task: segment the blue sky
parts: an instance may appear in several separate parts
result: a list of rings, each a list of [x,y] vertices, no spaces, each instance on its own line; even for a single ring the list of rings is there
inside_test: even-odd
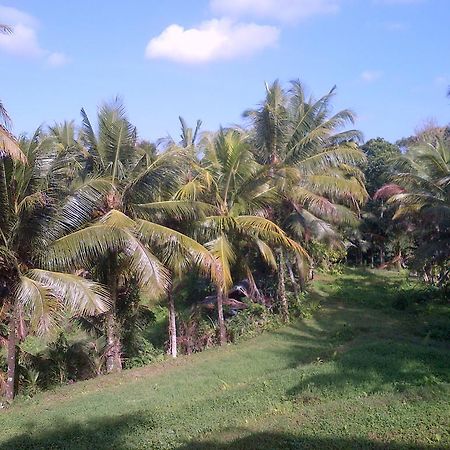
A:
[[[131,120],[138,128],[140,137],[153,140],[168,135],[178,136],[178,114],[193,124],[197,118],[202,119],[206,130],[241,122],[241,113],[264,98],[264,81],[301,79],[316,97],[325,94],[334,84],[339,88],[334,104],[336,109],[351,108],[358,116],[356,127],[363,131],[366,139],[381,136],[393,141],[413,133],[416,126],[433,117],[440,125],[450,122],[450,99],[445,95],[450,83],[450,0],[194,0],[76,1],[0,0],[0,22],[14,25],[15,33],[11,36],[0,36],[0,96],[13,119],[15,132],[32,132],[39,124],[72,119],[79,121],[79,109],[84,106],[90,116],[94,116],[98,105],[118,94],[123,97]]]

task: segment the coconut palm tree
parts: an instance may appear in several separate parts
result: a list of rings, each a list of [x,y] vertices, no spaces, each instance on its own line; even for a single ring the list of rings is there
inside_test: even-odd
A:
[[[183,168],[180,172],[180,191],[176,192],[172,199],[188,201],[195,201],[196,197],[196,192],[201,189],[201,185],[195,178],[194,173],[198,172],[199,164],[197,143],[200,135],[200,129],[202,124],[201,120],[197,120],[195,128],[190,128],[183,117],[179,116],[179,120],[181,128],[180,139],[177,143],[172,137],[165,138],[158,142],[164,146],[165,151],[178,151],[187,156],[183,163]],[[168,323],[169,345],[168,352],[173,358],[177,357],[177,327],[176,322],[175,299],[173,293],[173,285],[175,280],[180,278],[184,272],[183,267],[175,267],[171,267],[173,281],[169,284],[168,293],[168,307],[169,317]],[[183,227],[181,223],[183,231],[188,232],[189,222],[185,223]]]
[[[197,235],[220,263],[223,274],[222,282],[217,288],[218,321],[220,332],[220,344],[226,343],[226,334],[223,315],[223,299],[231,285],[233,273],[251,277],[252,262],[248,256],[250,250],[258,249],[264,261],[275,268],[273,249],[283,247],[290,250],[299,258],[306,258],[306,253],[301,246],[289,238],[281,228],[267,218],[269,210],[277,200],[277,195],[264,172],[264,168],[255,160],[247,135],[237,130],[221,130],[216,135],[206,135],[201,145],[204,154],[201,170],[197,173],[196,181],[209,188],[200,189],[200,198],[211,205],[214,209],[213,213],[204,218],[199,224]]]
[[[117,310],[121,287],[128,273],[132,272],[137,283],[153,298],[163,295],[170,284],[170,274],[168,268],[194,263],[214,277],[219,275],[214,258],[204,247],[191,238],[164,224],[201,215],[201,205],[188,201],[171,199],[179,184],[179,178],[185,159],[179,150],[165,152],[150,163],[146,151],[136,145],[137,132],[127,119],[124,107],[117,98],[112,103],[104,104],[98,111],[98,131],[94,130],[83,109],[83,127],[81,139],[87,152],[86,164],[96,186],[99,182],[108,187],[95,206],[78,202],[77,208],[89,213],[91,225],[86,227],[89,217],[83,219],[70,217],[64,227],[74,231],[69,235],[63,234],[55,239],[50,249],[53,261],[65,261],[64,267],[71,267],[74,263],[80,267],[90,267],[94,276],[109,287],[113,307],[106,314],[106,333],[108,342],[107,361],[107,372],[122,370],[120,332]],[[99,218],[93,221],[93,214]]]
[[[17,338],[23,336],[24,323],[40,334],[51,332],[58,326],[58,320],[64,312],[73,315],[91,315],[105,312],[109,304],[108,292],[98,284],[70,273],[49,270],[48,261],[42,251],[43,237],[47,231],[49,220],[54,214],[59,195],[57,187],[59,174],[58,169],[61,165],[51,139],[41,139],[41,132],[39,128],[31,139],[21,138],[18,145],[22,151],[15,160],[16,151],[0,158],[0,315],[7,321],[9,329],[7,352],[8,371],[7,375],[6,398],[12,401],[14,394]]]
[[[292,81],[289,90],[283,89],[279,82],[275,81],[271,86],[266,85],[266,98],[257,109],[245,111],[244,116],[250,120],[250,127],[256,160],[265,166],[274,186],[283,199],[283,203],[273,213],[274,220],[278,221],[298,238],[307,239],[312,235],[317,239],[336,241],[338,235],[332,225],[356,222],[360,205],[367,199],[367,193],[364,186],[363,175],[357,165],[365,159],[357,144],[361,137],[358,131],[345,129],[346,123],[353,123],[355,115],[349,110],[344,110],[331,114],[331,101],[335,93],[335,88],[319,99],[307,98],[304,86],[298,81]],[[278,250],[279,297],[286,319],[288,315],[284,284],[284,269],[285,261],[289,262],[283,253],[283,249]]]
[[[399,156],[396,161],[396,172],[392,177],[392,183],[384,186],[376,193],[375,198],[388,198],[388,204],[392,205],[397,209],[392,219],[408,221],[410,230],[414,229],[419,238],[419,243],[415,253],[417,262],[428,271],[434,266],[440,267],[439,284],[448,283],[450,268],[448,264],[450,253],[450,143],[444,135],[435,138],[432,142],[422,142],[408,150],[406,154]],[[434,278],[430,274],[428,278]]]

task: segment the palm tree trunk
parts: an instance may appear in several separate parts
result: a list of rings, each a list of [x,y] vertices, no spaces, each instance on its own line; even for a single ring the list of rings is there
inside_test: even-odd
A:
[[[106,327],[107,341],[108,347],[106,355],[106,363],[107,373],[113,373],[122,371],[121,351],[120,338],[119,340],[117,329],[118,329],[117,320],[114,307],[114,310],[109,311],[106,315]]]
[[[402,268],[402,254],[401,249],[400,249],[397,256],[398,260],[397,261],[397,268],[398,272],[401,272]]]
[[[117,262],[117,257],[114,253],[110,259],[108,278],[108,284],[110,289],[111,301],[112,302],[111,309],[106,314],[106,324],[107,344],[108,346],[106,356],[106,363],[107,373],[119,372],[122,370],[121,347],[116,313],[118,293]]]
[[[286,295],[285,278],[285,268],[284,253],[282,247],[278,251],[278,291],[277,295],[281,310],[282,318],[284,322],[288,322],[289,318],[288,304]]]
[[[286,260],[286,264],[288,271],[289,276],[294,290],[295,296],[298,297],[299,295],[299,290],[298,285],[295,279],[292,266],[289,260],[287,258]]]
[[[222,289],[220,288],[218,289],[217,298],[217,311],[218,315],[219,333],[219,341],[220,345],[222,345],[226,344],[226,331],[224,318],[223,311],[223,298],[224,294]]]
[[[168,291],[168,298],[169,320],[169,334],[170,344],[169,353],[173,358],[177,358],[177,336],[176,321],[175,304],[173,296],[173,290],[171,284]]]
[[[16,359],[16,328],[15,311],[13,310],[11,318],[9,324],[9,328],[7,348],[7,372],[6,395],[6,400],[9,402],[13,401],[15,394],[15,381]]]

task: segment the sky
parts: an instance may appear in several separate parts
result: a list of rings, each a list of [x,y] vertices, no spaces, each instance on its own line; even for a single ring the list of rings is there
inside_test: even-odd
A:
[[[357,115],[356,127],[363,132],[366,140],[380,136],[392,141],[411,135],[422,123],[432,120],[442,125],[450,123],[450,98],[446,96],[450,83],[450,0],[131,0],[127,2],[112,0],[41,1],[35,0],[0,0],[0,22],[14,27],[13,35],[0,35],[0,98],[13,118],[13,130],[16,134],[33,132],[37,126],[73,119],[80,123],[80,110],[83,106],[91,118],[95,117],[98,105],[118,95],[123,98],[131,122],[136,124],[140,138],[153,140],[170,135],[176,138],[179,133],[178,115],[194,126],[196,119],[203,120],[203,130],[243,123],[242,112],[257,105],[265,96],[265,83],[278,79],[286,86],[290,80],[300,79],[314,97],[319,98],[337,84],[337,94],[333,102],[334,111],[350,107]]]

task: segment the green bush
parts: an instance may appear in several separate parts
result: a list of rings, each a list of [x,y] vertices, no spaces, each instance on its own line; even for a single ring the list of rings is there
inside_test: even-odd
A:
[[[139,348],[135,349],[135,355],[124,359],[124,368],[132,368],[141,367],[147,365],[156,361],[160,361],[164,359],[164,354],[162,350],[154,347],[153,344],[144,338],[142,338],[139,343]]]
[[[281,320],[280,316],[274,314],[263,305],[247,300],[246,302],[248,305],[247,309],[240,311],[233,317],[227,321],[227,329],[231,342],[237,342],[257,335],[266,330],[275,328],[281,325]]]
[[[429,285],[414,284],[407,281],[400,286],[392,304],[393,308],[400,310],[416,310],[418,306],[428,303],[441,301],[440,291],[437,287]]]

